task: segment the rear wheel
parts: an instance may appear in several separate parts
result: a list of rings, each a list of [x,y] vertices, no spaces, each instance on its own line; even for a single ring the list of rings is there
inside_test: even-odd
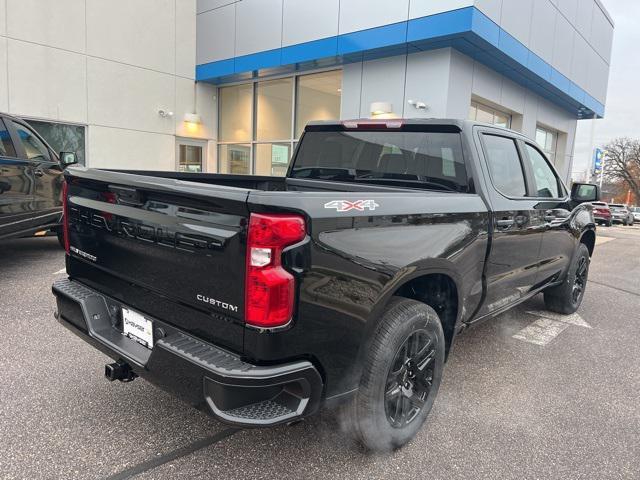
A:
[[[63,249],[65,248],[64,233],[62,228],[58,228],[56,231],[57,238],[60,245]]]
[[[570,314],[576,312],[580,305],[583,299],[587,284],[590,260],[589,251],[585,244],[580,243],[578,247],[564,281],[561,285],[545,290],[544,295],[544,299],[547,309],[562,314]]]
[[[442,375],[445,353],[445,343],[441,323],[435,311],[427,305],[416,301],[402,298],[394,298],[385,312],[365,358],[365,365],[357,395],[342,411],[344,423],[354,438],[366,448],[373,451],[390,451],[401,447],[414,437],[429,414],[438,391]]]

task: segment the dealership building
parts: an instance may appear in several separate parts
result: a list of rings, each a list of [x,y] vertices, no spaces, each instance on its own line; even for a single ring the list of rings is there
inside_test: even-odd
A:
[[[565,178],[570,176],[578,120],[604,117],[614,23],[600,0],[146,0],[105,2],[98,0],[0,0],[0,70],[0,110],[28,118],[57,149],[75,149],[88,166],[277,175],[283,174],[304,125],[310,120],[370,117],[423,117],[467,118],[509,127],[535,138]]]

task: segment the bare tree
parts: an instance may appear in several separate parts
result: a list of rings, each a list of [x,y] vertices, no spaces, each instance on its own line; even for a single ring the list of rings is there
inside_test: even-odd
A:
[[[610,142],[604,149],[606,153],[605,169],[604,175],[607,180],[613,183],[621,183],[626,187],[632,190],[636,198],[640,198],[640,140],[636,140],[628,138],[617,138]]]

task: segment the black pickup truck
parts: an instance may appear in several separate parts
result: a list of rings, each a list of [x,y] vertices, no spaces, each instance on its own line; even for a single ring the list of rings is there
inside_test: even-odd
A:
[[[0,113],[0,240],[15,237],[26,237],[38,232],[48,232],[61,233],[62,202],[61,193],[63,180],[62,171],[65,166],[76,162],[75,152],[64,152],[58,156],[39,134],[21,119]]]
[[[104,371],[109,380],[130,381],[139,375],[227,423],[242,427],[268,426],[296,421],[326,407],[335,407],[355,438],[372,450],[396,448],[407,442],[421,427],[432,406],[440,384],[445,359],[457,334],[468,326],[494,316],[542,292],[548,309],[566,314],[576,311],[583,299],[596,236],[591,207],[582,203],[598,200],[598,187],[578,183],[570,195],[552,166],[532,140],[512,131],[465,121],[441,120],[352,121],[308,124],[285,178],[154,172],[120,172],[72,167],[65,172],[65,223],[68,277],[53,284],[59,322],[116,361]]]

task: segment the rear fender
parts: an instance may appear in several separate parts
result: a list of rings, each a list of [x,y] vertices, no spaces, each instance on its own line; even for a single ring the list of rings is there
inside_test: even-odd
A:
[[[408,266],[397,271],[393,278],[386,284],[377,303],[371,311],[366,324],[364,340],[361,344],[351,375],[353,379],[360,379],[362,372],[362,368],[366,359],[366,355],[369,350],[369,346],[379,326],[380,322],[389,303],[395,294],[406,284],[417,278],[433,274],[441,274],[450,277],[456,285],[458,297],[458,309],[453,341],[461,323],[464,309],[463,298],[462,279],[460,275],[455,269],[453,263],[444,259],[432,259],[427,262],[416,265]]]

